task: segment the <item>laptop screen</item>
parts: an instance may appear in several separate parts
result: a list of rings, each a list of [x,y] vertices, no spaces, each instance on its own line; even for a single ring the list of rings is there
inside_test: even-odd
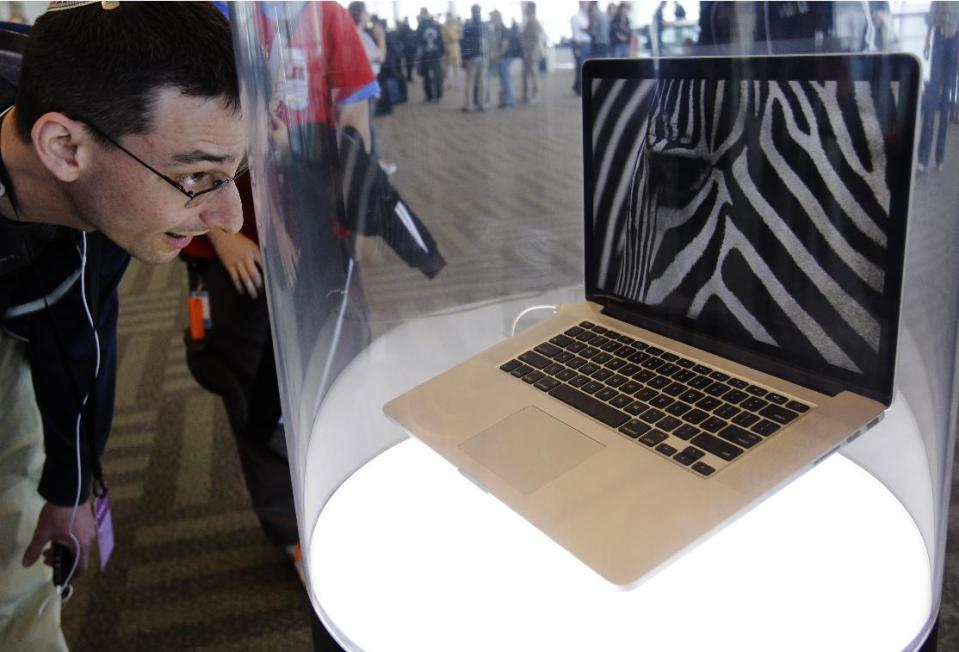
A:
[[[888,403],[891,399],[919,77],[918,62],[907,55],[814,56],[588,61],[584,70],[584,114],[587,299],[619,306],[644,326],[801,384],[848,388]]]

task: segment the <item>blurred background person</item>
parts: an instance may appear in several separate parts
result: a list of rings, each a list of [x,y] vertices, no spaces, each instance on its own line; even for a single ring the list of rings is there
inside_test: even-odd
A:
[[[440,27],[424,6],[419,13],[416,33],[417,41],[417,58],[419,62],[419,71],[422,78],[425,97],[426,102],[437,102],[442,98],[443,88],[443,64],[444,44]]]
[[[591,41],[589,8],[590,2],[580,2],[578,10],[571,19],[572,43],[575,71],[575,75],[572,90],[577,96],[581,95],[581,70],[583,61],[591,55]]]
[[[485,65],[483,32],[484,28],[481,18],[481,7],[475,3],[471,8],[471,18],[464,24],[461,42],[461,50],[465,75],[464,100],[463,112],[470,112],[474,104],[479,111],[484,110],[482,99],[484,94],[484,72]]]
[[[608,57],[610,52],[610,20],[606,13],[599,7],[598,2],[588,2],[589,30],[591,45],[590,57],[601,58]]]
[[[957,32],[959,28],[959,2],[947,2],[933,1],[927,19],[928,28],[922,56],[930,62],[930,79],[926,87],[922,103],[922,127],[918,150],[917,170],[921,173],[926,173],[931,153],[934,126],[936,130],[935,151],[936,160],[935,169],[939,172],[943,166],[950,109],[950,98],[955,89],[959,53]]]
[[[523,103],[540,103],[540,96],[539,65],[544,56],[543,42],[545,37],[542,26],[536,16],[536,2],[526,2],[523,4],[524,22],[522,30],[523,68],[522,99]]]
[[[629,6],[627,2],[622,2],[616,5],[610,26],[611,54],[613,57],[622,58],[628,56],[631,42],[632,34],[629,17]]]
[[[442,28],[442,36],[444,45],[445,79],[445,87],[450,88],[459,82],[459,70],[462,65],[460,42],[462,35],[462,27],[459,18],[449,11],[446,16],[446,20]]]
[[[366,54],[370,68],[375,76],[379,74],[386,55],[386,42],[385,33],[381,25],[372,23],[364,2],[360,1],[354,1],[349,4],[348,11],[354,22],[358,36]],[[370,114],[369,125],[372,153],[380,161],[380,165],[387,174],[393,174],[396,170],[396,164],[385,160],[380,150],[375,131],[375,118],[378,96],[369,99]]]

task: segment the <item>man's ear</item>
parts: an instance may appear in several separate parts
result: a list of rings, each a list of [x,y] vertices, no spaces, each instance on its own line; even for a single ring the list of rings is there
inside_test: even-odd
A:
[[[92,137],[81,123],[73,120],[61,113],[49,112],[37,119],[31,130],[32,143],[38,157],[48,170],[58,179],[65,182],[75,181],[89,164],[94,143]]]

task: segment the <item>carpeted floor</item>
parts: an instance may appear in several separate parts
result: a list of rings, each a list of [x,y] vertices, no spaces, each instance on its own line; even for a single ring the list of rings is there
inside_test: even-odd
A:
[[[266,543],[250,510],[227,422],[219,401],[196,386],[185,366],[181,332],[185,322],[186,280],[182,264],[152,267],[133,264],[122,285],[119,386],[115,426],[105,457],[105,469],[112,486],[117,546],[109,568],[80,578],[74,599],[64,606],[63,624],[71,648],[79,652],[99,650],[305,650],[311,648],[308,605],[303,589],[283,553]],[[375,265],[381,248],[369,247],[365,283],[371,301],[398,316],[538,288],[576,283],[581,278],[581,131],[578,99],[569,93],[570,71],[555,71],[546,82],[546,101],[538,106],[466,115],[461,113],[462,91],[451,91],[439,105],[423,105],[419,87],[411,87],[411,102],[376,123],[385,158],[399,163],[394,183],[431,228],[450,264],[437,280],[443,287],[424,305],[394,265]],[[952,509],[940,650],[959,650],[959,561],[959,508]],[[922,181],[928,189],[957,170],[956,133],[951,133],[949,171]],[[922,210],[955,212],[957,201],[953,187],[951,204],[933,193],[937,203]],[[916,201],[932,202],[929,192]]]

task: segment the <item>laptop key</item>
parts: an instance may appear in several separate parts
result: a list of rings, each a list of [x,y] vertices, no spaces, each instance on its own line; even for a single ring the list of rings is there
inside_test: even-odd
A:
[[[636,364],[640,364],[647,360],[651,357],[648,353],[641,351],[627,357],[627,361]]]
[[[582,386],[582,391],[588,394],[594,394],[605,387],[603,384],[595,381],[591,381]]]
[[[534,369],[529,365],[524,364],[510,372],[512,376],[520,378],[528,373]]]
[[[581,387],[590,382],[589,378],[585,376],[581,375],[577,375],[576,377],[569,381],[569,385],[573,387]]]
[[[599,336],[597,334],[591,331],[585,331],[576,336],[576,339],[582,342],[587,342]]]
[[[794,400],[790,400],[786,405],[786,407],[797,412],[801,413],[805,413],[810,409],[809,406]]]
[[[710,385],[714,382],[706,376],[698,376],[688,381],[687,380],[687,385],[692,388],[697,389],[702,389]]]
[[[717,434],[718,436],[743,448],[750,448],[761,441],[762,438],[735,425],[729,425]]]
[[[731,404],[737,404],[741,402],[749,396],[749,395],[737,389],[733,389],[722,396],[723,400]]]
[[[601,368],[599,366],[592,363],[588,363],[579,368],[579,372],[584,375],[590,376]]]
[[[642,385],[634,381],[629,381],[623,385],[620,389],[623,393],[629,394],[631,395],[643,388]]]
[[[654,429],[639,438],[639,441],[650,447],[654,447],[668,438],[667,434],[655,429]]]
[[[658,356],[664,352],[663,349],[651,345],[647,347],[646,351],[652,355],[657,356]]]
[[[683,419],[688,422],[696,425],[698,424],[709,416],[706,412],[698,409],[693,409],[683,415]]]
[[[646,369],[643,369],[632,376],[635,381],[646,383],[656,377],[655,373],[651,371]]]
[[[695,406],[705,411],[711,411],[717,407],[722,403],[719,399],[709,396],[707,396],[696,403]]]
[[[567,385],[559,385],[548,393],[554,397],[613,428],[618,428],[630,419],[627,415],[604,403]]]
[[[740,413],[740,409],[727,403],[724,403],[712,411],[715,415],[724,419],[730,419]]]
[[[574,341],[572,338],[567,336],[563,334],[559,334],[550,339],[549,342],[563,349]]]
[[[574,354],[567,351],[565,351],[552,358],[556,362],[564,364],[575,358]]]
[[[780,426],[769,420],[763,419],[750,428],[752,431],[765,437],[774,433],[780,429]]]
[[[728,424],[722,419],[714,416],[708,418],[700,423],[699,427],[714,434],[724,428]]]
[[[649,407],[647,404],[640,401],[634,401],[623,409],[628,413],[634,416],[637,416],[642,413],[649,409]]]
[[[619,431],[634,439],[640,437],[651,429],[652,427],[638,420],[632,419],[625,425],[619,428]]]
[[[713,369],[704,365],[698,364],[693,367],[693,371],[699,374],[702,374],[707,376],[713,372]]]
[[[687,424],[682,424],[681,426],[674,430],[672,434],[677,437],[684,440],[688,440],[701,432],[699,429]]]
[[[653,424],[657,421],[665,416],[663,412],[655,408],[651,408],[640,415],[640,419],[648,423]]]
[[[710,375],[711,378],[718,381],[724,382],[729,379],[729,375],[719,371],[713,371]]]
[[[664,352],[659,355],[659,357],[669,362],[673,362],[677,361],[680,357],[676,354],[671,352]]]
[[[543,370],[546,374],[551,375],[555,375],[566,369],[563,365],[557,363],[553,363],[548,366]]]
[[[752,397],[740,403],[740,407],[752,411],[758,411],[766,407],[769,404],[764,400],[757,397]]]
[[[590,345],[598,348],[601,347],[610,341],[608,337],[602,336],[598,336],[590,341]]]
[[[628,362],[625,366],[620,369],[620,373],[626,376],[632,376],[638,372],[642,370],[639,366]]]
[[[628,379],[625,377],[617,374],[606,380],[607,385],[614,388],[618,388],[626,383]]]
[[[500,366],[500,369],[506,372],[510,372],[523,364],[518,360],[513,359],[507,362]]]
[[[613,353],[617,352],[621,348],[623,348],[623,345],[617,341],[609,341],[601,347],[603,351]]]
[[[575,326],[564,331],[565,335],[572,338],[578,335],[583,332],[583,328]]]
[[[676,401],[669,406],[665,411],[669,414],[675,416],[681,416],[687,412],[692,409],[691,406],[681,401]]]
[[[678,382],[674,382],[661,390],[666,394],[673,397],[678,396],[687,390],[686,386]]]
[[[598,325],[594,325],[591,330],[599,334],[605,334],[608,330],[608,329],[602,326]]]
[[[660,394],[648,402],[650,403],[650,405],[655,408],[664,409],[669,405],[674,402],[674,399],[664,394]]]
[[[749,385],[746,389],[746,391],[755,396],[761,397],[766,395],[767,391],[764,389],[755,385]]]
[[[744,452],[742,449],[712,435],[707,433],[701,433],[691,440],[691,443],[714,455],[726,461],[731,461],[736,458]]]
[[[588,347],[582,342],[575,342],[566,347],[566,351],[576,354],[582,351]]]
[[[557,379],[564,382],[568,381],[573,378],[577,375],[575,371],[569,369],[565,369],[555,375]]]
[[[662,376],[657,376],[647,381],[647,386],[658,390],[663,388],[669,385],[671,381],[667,378]]]
[[[618,341],[626,345],[632,344],[635,340],[632,338],[628,336],[624,335],[620,335],[617,339],[618,339]]]
[[[692,379],[696,377],[696,374],[691,371],[687,369],[683,369],[672,376],[675,381],[685,383]]]
[[[678,450],[668,444],[663,443],[656,446],[656,450],[661,453],[665,454],[667,456],[671,456],[677,452]]]
[[[644,387],[639,391],[634,393],[634,397],[642,401],[648,402],[657,396],[658,396],[658,392],[648,387]]]
[[[657,370],[661,375],[670,376],[677,372],[681,370],[681,368],[671,362],[667,362],[667,363],[663,365]],[[662,355],[660,359],[663,359]]]
[[[688,390],[679,396],[680,399],[689,403],[694,403],[702,399],[705,395],[701,392],[697,390]]]
[[[679,358],[676,362],[676,364],[685,369],[690,369],[695,366],[694,362],[688,359],[684,358]]]
[[[600,353],[599,349],[589,346],[588,346],[578,353],[582,358],[590,359]]]
[[[782,425],[788,424],[799,416],[798,414],[777,405],[770,405],[759,411],[759,414],[764,417]]]
[[[615,351],[615,355],[620,358],[627,358],[637,353],[636,349],[628,345],[624,345],[619,349]]]
[[[733,387],[740,390],[745,389],[749,386],[748,382],[741,379],[735,378],[731,378],[725,382]]]
[[[716,397],[721,397],[730,390],[729,386],[721,382],[717,381],[706,387],[704,391],[711,396]]]
[[[732,422],[743,427],[749,427],[759,421],[760,417],[754,414],[747,412],[743,412],[732,419]]]
[[[666,364],[662,359],[658,358],[651,357],[642,363],[642,366],[647,369],[654,370],[663,365]]]
[[[621,409],[625,408],[630,405],[633,401],[632,397],[625,394],[619,394],[619,395],[610,401],[609,400],[610,405],[615,407]]]
[[[582,328],[586,329],[590,329],[594,327],[596,325],[591,322],[587,321],[583,321],[578,325]]]
[[[620,359],[615,358],[606,363],[606,367],[615,371],[620,369],[626,365],[624,361]]]
[[[529,365],[537,369],[541,369],[552,363],[550,359],[532,351],[528,351],[519,356],[519,359]]]
[[[541,371],[536,370],[529,373],[522,377],[523,382],[530,384],[532,384],[547,376]]]
[[[681,425],[683,425],[681,421],[672,416],[666,416],[658,421],[656,427],[662,430],[668,432],[672,431]]]
[[[681,452],[675,455],[672,459],[683,465],[688,466],[703,457],[704,452],[692,446],[689,446]]]
[[[607,387],[605,387],[596,392],[595,397],[599,400],[607,402],[619,395],[619,393],[612,389]],[[585,386],[584,389],[585,392]]]
[[[572,359],[565,363],[569,368],[577,369],[588,363],[584,358],[575,357]]]
[[[789,400],[786,396],[780,395],[776,393],[770,392],[764,398],[769,401],[778,405],[783,405]]]
[[[613,375],[613,372],[605,368],[601,368],[590,375],[595,380],[599,382],[604,382]]]
[[[599,353],[590,360],[595,364],[603,365],[612,360],[613,358],[610,354],[606,353]]]
[[[551,390],[560,384],[560,382],[554,378],[547,377],[535,383],[534,386],[536,388],[547,392]]]
[[[649,345],[645,343],[638,340],[636,340],[633,344],[634,347],[641,351],[645,350],[650,347],[649,346]]]
[[[715,470],[714,468],[702,462],[697,462],[692,465],[692,469],[697,472],[704,476],[710,476]]]

